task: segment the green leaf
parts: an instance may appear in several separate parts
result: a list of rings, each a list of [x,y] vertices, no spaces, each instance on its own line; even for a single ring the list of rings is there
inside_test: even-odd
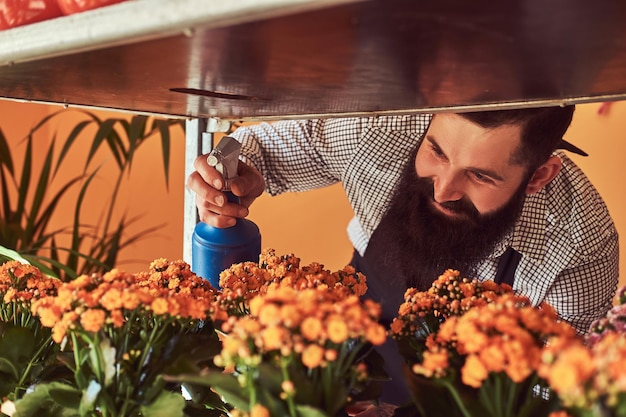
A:
[[[16,211],[16,215],[19,216],[20,220],[25,212],[26,199],[28,195],[28,191],[31,187],[30,181],[32,168],[32,140],[29,139],[27,143],[27,147],[24,158],[18,189],[18,198]],[[27,233],[28,233],[26,224],[23,229]],[[24,237],[28,240],[28,235]]]
[[[33,354],[35,347],[35,340],[34,329],[27,327],[14,326],[8,323],[0,322],[0,357],[9,361],[15,365],[18,369],[26,365]]]
[[[170,129],[170,122],[166,120],[159,119],[155,119],[153,125],[159,130],[161,139],[161,146],[163,158],[163,163],[164,173],[165,177],[166,189],[169,190],[169,177],[170,155],[171,144]]]
[[[220,394],[226,402],[234,407],[243,411],[249,411],[249,389],[241,387],[236,377],[232,374],[209,370],[206,374],[202,375],[192,374],[193,375],[164,376],[165,380],[174,381],[186,384],[196,385],[210,387]]]
[[[48,149],[48,151],[43,164],[39,173],[39,177],[32,200],[30,208],[30,216],[29,214],[26,230],[33,232],[35,224],[35,220],[39,215],[47,189],[49,188],[49,180],[52,167],[55,141],[53,139]],[[29,145],[32,140],[29,136]]]
[[[14,170],[13,163],[9,146],[5,136],[2,130],[0,128],[0,169],[4,165],[7,169],[10,174],[13,174]]]
[[[87,415],[91,410],[95,410],[96,406],[96,402],[101,391],[103,387],[97,381],[91,380],[88,385],[86,389],[83,390],[82,395],[79,404],[79,410],[82,415]]]
[[[297,416],[300,417],[328,417],[327,414],[326,414],[319,409],[311,406],[303,405],[297,405],[296,408]]]
[[[85,127],[94,122],[93,120],[86,120],[78,123],[72,130],[70,134],[64,142],[62,149],[57,159],[55,170],[53,175],[57,175],[56,174],[61,166],[63,161],[69,150],[74,143],[77,138],[83,131]]]
[[[136,150],[139,146],[146,138],[145,132],[146,124],[148,119],[147,116],[141,115],[137,115],[132,117],[130,125],[127,131],[128,140],[129,144],[128,150],[126,155],[126,159],[128,164],[128,172],[130,173],[132,162],[133,157]]]
[[[100,273],[110,270],[117,262],[120,251],[149,234],[159,230],[158,226],[149,227],[128,237],[128,226],[133,222],[123,217],[119,220],[113,218],[113,209],[122,185],[123,176],[130,172],[132,161],[140,145],[153,135],[160,135],[165,176],[167,186],[170,155],[170,129],[174,126],[183,124],[182,120],[154,120],[149,130],[145,130],[148,116],[135,116],[129,121],[124,118],[99,119],[96,115],[86,111],[70,109],[51,113],[40,120],[24,138],[26,149],[20,162],[21,172],[15,173],[15,162],[11,155],[10,143],[0,129],[0,242],[41,269],[45,274],[58,276],[64,280],[72,279],[80,273]],[[97,224],[86,224],[80,221],[80,213],[89,206],[87,190],[95,187],[93,181],[87,181],[74,205],[75,221],[69,225],[63,225],[52,231],[50,225],[60,203],[67,199],[70,189],[80,181],[98,171],[88,172],[92,162],[102,150],[109,152],[117,165],[119,173],[109,199],[111,204],[102,209]],[[55,132],[48,148],[35,146],[36,136],[47,134],[42,128],[54,118],[66,113],[77,111],[87,117],[75,123],[66,137],[57,137]],[[75,169],[77,164],[69,159],[70,151],[78,140],[91,140],[91,147],[85,158],[84,168],[78,167],[78,175],[60,175],[62,168]],[[67,232],[72,237],[69,247],[58,246],[54,235]],[[92,138],[88,138],[90,125],[95,125],[97,129]],[[0,253],[0,261],[10,259]],[[55,148],[60,148],[60,153],[55,157]],[[35,165],[35,161],[43,159],[44,163]],[[43,158],[34,152],[44,151]]]
[[[144,417],[184,417],[183,409],[185,408],[185,401],[181,394],[167,391],[162,391],[155,401],[147,405],[141,405],[141,412]]]
[[[6,247],[0,245],[0,255],[10,259],[18,261],[24,264],[28,264],[30,263],[17,252],[11,249],[5,248]]]
[[[13,381],[17,381],[20,375],[15,363],[11,360],[4,357],[0,357],[0,373],[8,374]],[[6,393],[0,393],[0,395],[6,395]]]
[[[115,138],[116,134],[114,130],[114,126],[118,121],[118,119],[107,119],[100,123],[99,128],[93,140],[92,145],[88,154],[85,165],[84,170],[86,170],[89,164],[95,155],[99,148],[102,143],[109,138]],[[113,152],[115,158],[118,165],[118,167],[122,167],[123,163],[119,157],[119,153]],[[110,148],[113,150],[116,148],[110,144]]]
[[[64,400],[70,397],[80,398],[79,393],[72,387],[59,381],[37,385],[33,391],[28,393],[21,399],[15,402],[16,412],[12,417],[73,417],[78,416],[77,405],[72,407],[73,402]],[[69,404],[69,407],[64,406],[63,404]]]

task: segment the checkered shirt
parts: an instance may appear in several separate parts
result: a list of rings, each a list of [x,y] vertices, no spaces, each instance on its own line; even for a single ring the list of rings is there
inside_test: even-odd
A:
[[[268,193],[274,196],[285,192],[301,192],[338,183],[342,184],[354,212],[354,217],[348,225],[348,235],[356,250],[363,255],[369,240],[389,205],[395,187],[412,151],[420,142],[431,118],[428,114],[274,122],[240,128],[231,135],[242,142],[242,159],[256,167],[264,176]],[[555,307],[561,317],[583,334],[593,321],[604,315],[612,305],[618,282],[618,235],[605,203],[583,172],[562,152],[556,151],[562,162],[562,170],[553,181],[537,193],[527,196],[521,216],[512,232],[502,240],[478,268],[478,279],[494,279],[499,258],[509,246],[523,254],[515,273],[514,290],[528,296],[535,305],[544,301]]]

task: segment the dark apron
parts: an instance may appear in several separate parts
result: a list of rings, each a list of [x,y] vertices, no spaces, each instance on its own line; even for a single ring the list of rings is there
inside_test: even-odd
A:
[[[388,327],[391,322],[397,315],[399,306],[403,302],[406,289],[405,279],[398,265],[387,261],[387,248],[380,237],[384,235],[387,226],[384,219],[374,232],[362,257],[355,249],[351,263],[357,270],[366,276],[368,289],[364,297],[371,299],[381,304],[382,310],[381,323]],[[388,338],[386,343],[376,349],[384,357],[386,370],[392,380],[382,384],[382,393],[380,400],[384,402],[399,405],[410,400],[410,394],[404,382],[403,371],[404,363],[394,339]],[[521,254],[509,247],[499,259],[496,275],[494,282],[513,285],[515,271],[521,258]]]

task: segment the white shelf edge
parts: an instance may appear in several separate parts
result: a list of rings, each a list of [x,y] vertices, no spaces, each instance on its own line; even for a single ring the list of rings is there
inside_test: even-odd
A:
[[[227,26],[331,7],[349,3],[361,2],[365,0],[129,0],[124,2],[81,13],[48,20],[7,30],[0,31],[0,66],[125,44],[183,34],[192,35],[195,27],[207,28]]]

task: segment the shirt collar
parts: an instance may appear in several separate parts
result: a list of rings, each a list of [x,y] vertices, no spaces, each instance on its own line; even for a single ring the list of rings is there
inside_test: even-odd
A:
[[[496,246],[492,254],[493,257],[500,257],[508,247],[511,247],[537,264],[543,263],[546,253],[546,240],[545,238],[547,225],[546,212],[546,193],[545,187],[535,193],[527,196],[521,214],[512,231],[507,234]]]

